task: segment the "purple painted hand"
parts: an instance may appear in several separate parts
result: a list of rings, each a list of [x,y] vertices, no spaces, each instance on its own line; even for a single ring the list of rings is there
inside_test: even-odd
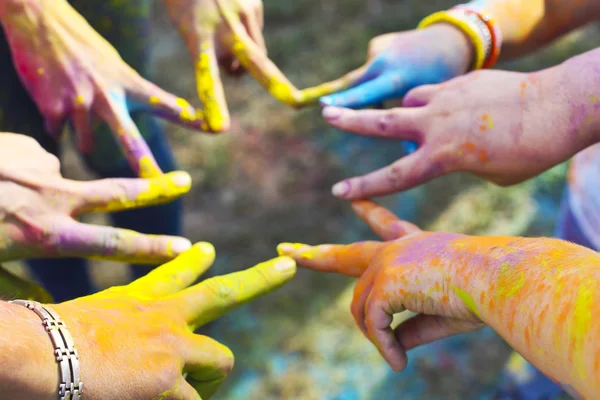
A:
[[[12,0],[0,3],[0,21],[5,31],[12,53],[14,64],[22,82],[33,98],[45,120],[48,133],[58,135],[65,121],[70,119],[77,134],[79,147],[82,152],[90,152],[94,146],[92,127],[98,118],[109,125],[133,169],[142,177],[157,176],[161,171],[148,147],[130,116],[127,104],[128,100],[133,100],[161,116],[197,129],[207,127],[202,117],[186,100],[166,92],[143,78],[124,62],[116,50],[103,38],[64,0]]]
[[[532,177],[566,160],[598,139],[595,133],[600,125],[596,113],[600,106],[593,89],[597,79],[591,79],[592,65],[589,58],[594,56],[592,52],[554,68],[531,74],[500,71],[479,71],[449,81],[443,84],[422,86],[412,90],[404,98],[404,108],[356,111],[334,107],[324,108],[323,117],[332,125],[342,130],[373,137],[417,142],[420,149],[389,166],[361,177],[356,177],[334,185],[333,191],[336,196],[348,199],[357,199],[384,195],[405,190],[426,182],[441,175],[456,171],[466,171],[500,185],[516,184]]]
[[[186,172],[175,172],[148,179],[109,179],[87,182],[80,182],[64,179],[60,173],[60,165],[58,159],[41,148],[35,140],[23,135],[0,133],[0,261],[40,257],[83,257],[146,264],[156,264],[170,260],[191,246],[187,239],[176,237],[146,235],[122,229],[85,224],[77,221],[76,217],[87,212],[112,212],[153,205],[172,201],[189,191],[191,180]]]

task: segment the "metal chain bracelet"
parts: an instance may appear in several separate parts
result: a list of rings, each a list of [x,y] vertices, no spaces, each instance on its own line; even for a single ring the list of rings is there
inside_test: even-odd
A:
[[[64,322],[59,318],[57,314],[48,307],[39,303],[33,301],[19,300],[14,300],[9,303],[21,305],[34,312],[42,321],[43,326],[52,341],[56,361],[59,365],[60,379],[58,394],[60,400],[82,400],[83,383],[80,378],[80,369],[78,353],[75,347],[73,339]]]

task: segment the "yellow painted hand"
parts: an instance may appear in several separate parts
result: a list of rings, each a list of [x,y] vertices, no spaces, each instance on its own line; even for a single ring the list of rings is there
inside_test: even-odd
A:
[[[192,334],[195,329],[217,318],[231,310],[281,286],[294,276],[297,267],[292,259],[284,257],[271,260],[244,271],[210,279],[188,288],[214,261],[214,248],[209,243],[199,243],[176,259],[156,269],[146,276],[126,286],[112,288],[100,293],[53,306],[69,327],[79,350],[86,400],[159,399],[206,400],[212,396],[233,366],[233,355],[228,348],[205,336]]]
[[[262,0],[164,0],[171,19],[181,34],[195,62],[198,94],[205,108],[203,117],[207,124],[207,129],[211,131],[222,131],[228,129],[230,122],[228,109],[219,72],[219,62],[226,71],[235,73],[240,71],[240,65],[245,69],[278,100],[291,106],[299,106],[318,100],[318,95],[311,98],[305,97],[284,75],[268,57],[262,31],[264,23]]]

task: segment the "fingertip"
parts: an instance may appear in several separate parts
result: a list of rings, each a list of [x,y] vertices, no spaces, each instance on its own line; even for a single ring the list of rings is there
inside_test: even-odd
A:
[[[322,114],[323,118],[330,122],[334,121],[340,118],[344,112],[344,108],[335,106],[328,106],[323,109]]]
[[[347,181],[343,181],[336,184],[332,187],[332,194],[336,197],[343,199],[345,199],[349,194],[351,190],[351,186],[350,182],[346,180]]]
[[[335,96],[324,96],[319,99],[319,102],[322,107],[333,106],[335,103]]]
[[[183,238],[176,238],[178,239],[173,239],[170,243],[170,247],[172,251],[175,255],[178,255],[187,252],[192,246],[191,242],[187,239]]]
[[[191,188],[192,180],[191,176],[187,172],[183,171],[176,171],[166,174],[167,177],[172,184],[178,188],[180,188],[186,192]]]
[[[277,258],[273,260],[273,264],[274,268],[285,276],[290,276],[295,274],[297,269],[295,260],[292,258],[287,256],[283,256]]]
[[[198,242],[193,245],[193,249],[194,248],[198,251],[198,255],[202,257],[204,259],[208,259],[212,262],[215,258],[216,256],[216,252],[215,248],[211,243],[207,242]]]
[[[287,243],[280,243],[277,247],[277,251],[279,256],[286,256],[293,255],[294,252],[298,249],[303,246],[302,244],[298,243],[289,243],[285,242]]]

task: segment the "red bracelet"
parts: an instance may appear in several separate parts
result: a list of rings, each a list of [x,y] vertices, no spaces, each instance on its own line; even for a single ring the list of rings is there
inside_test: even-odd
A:
[[[459,5],[452,8],[463,10],[463,12],[477,16],[482,21],[483,21],[489,30],[492,40],[492,50],[489,57],[484,63],[483,68],[492,68],[497,62],[501,53],[502,41],[502,33],[495,21],[490,16],[479,11],[471,7],[467,4]]]

